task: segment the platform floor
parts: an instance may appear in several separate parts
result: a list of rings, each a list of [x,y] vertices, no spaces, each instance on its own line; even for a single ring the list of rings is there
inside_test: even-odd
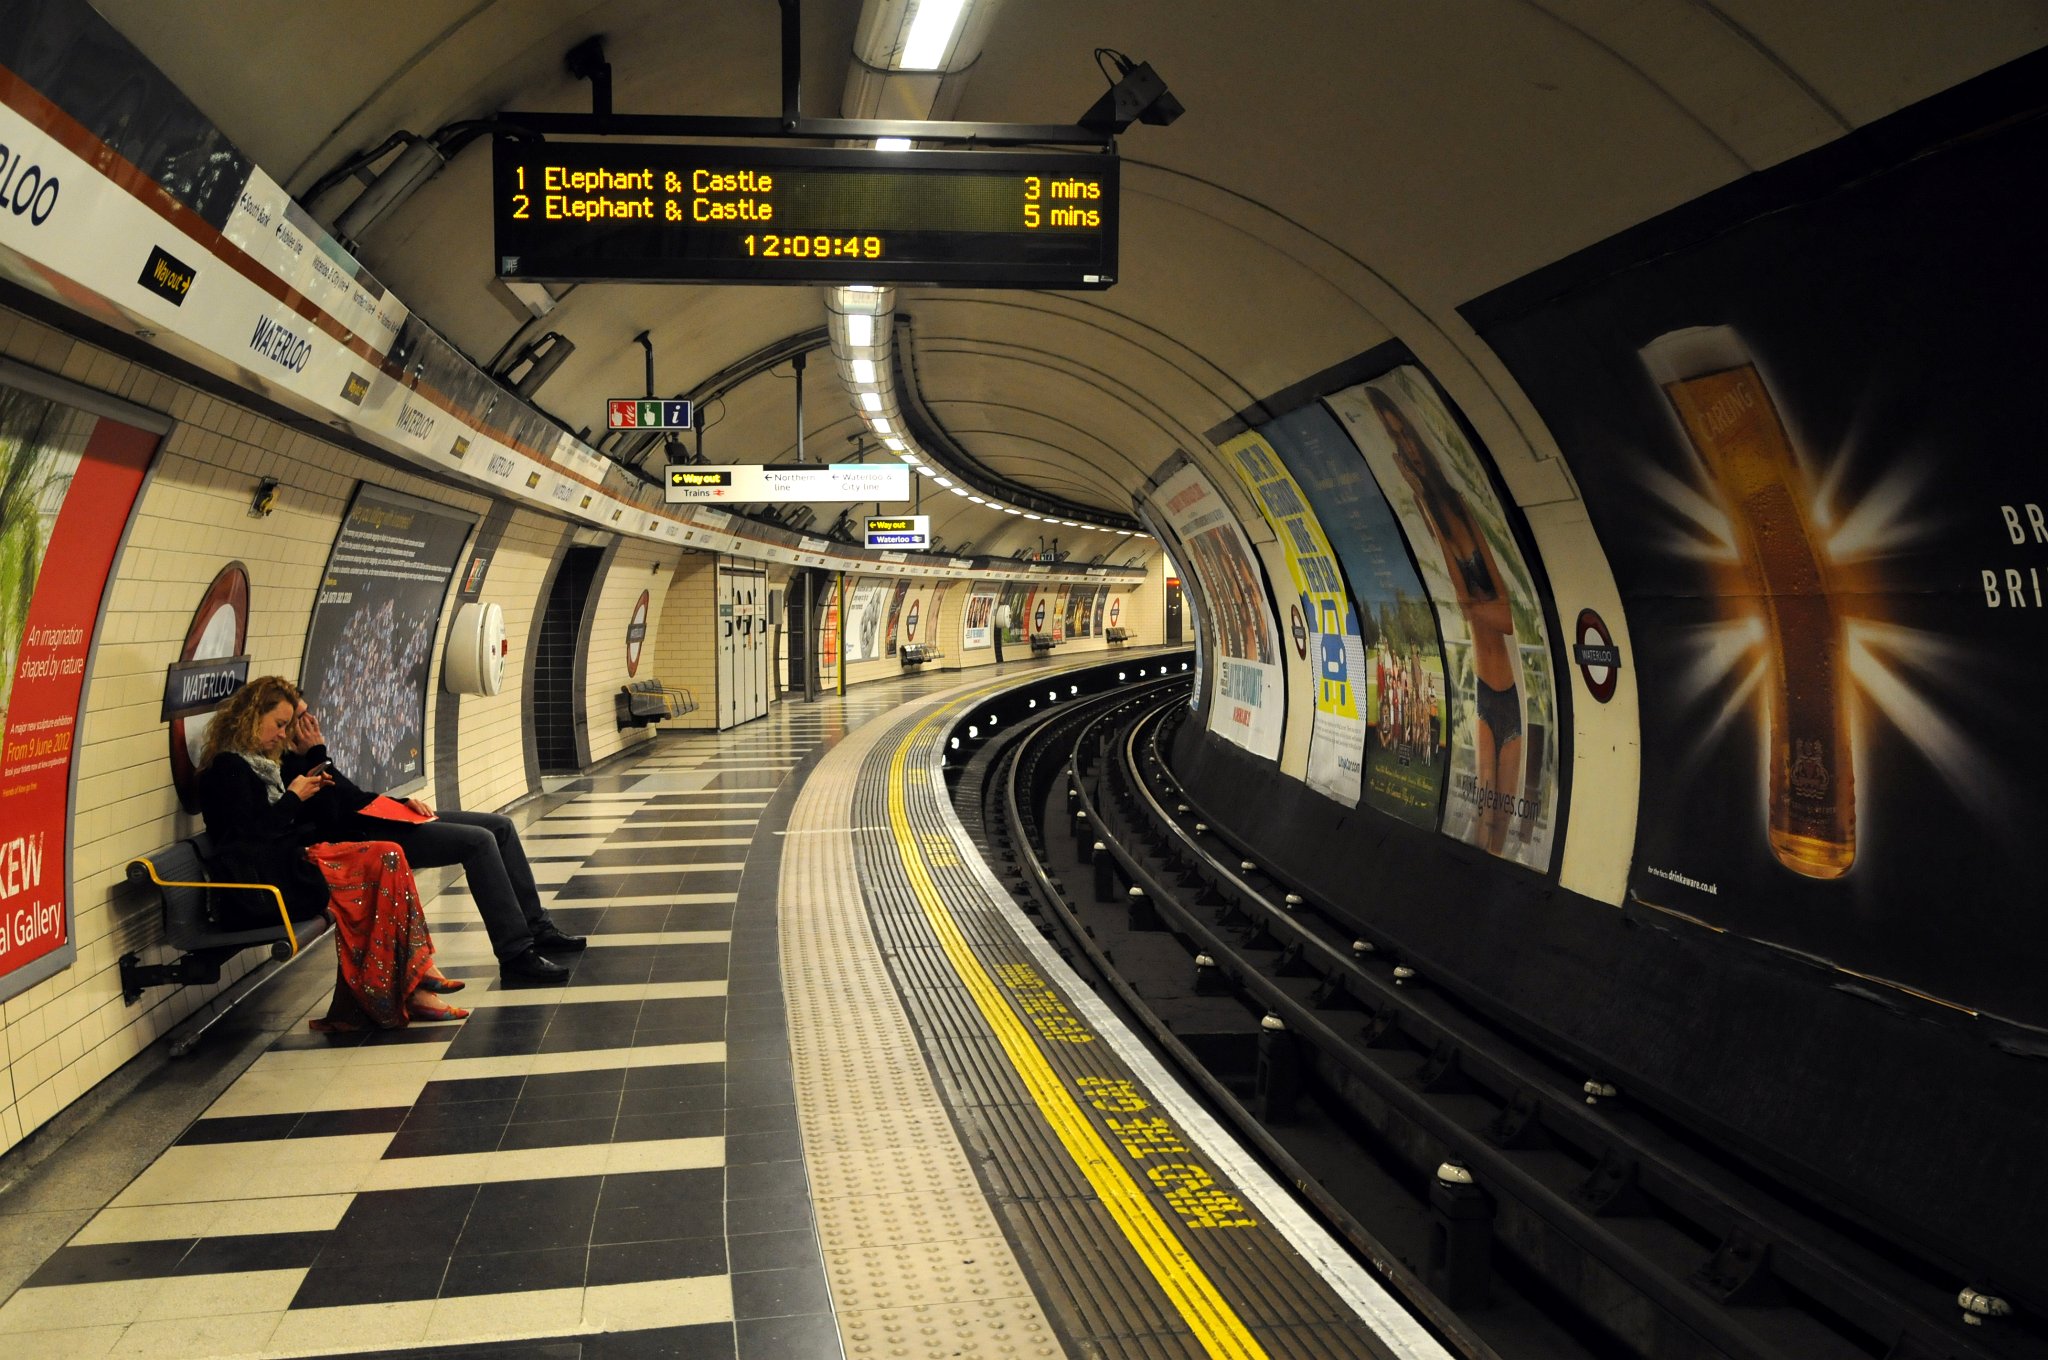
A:
[[[523,835],[556,920],[592,939],[567,988],[505,988],[458,879],[428,907],[445,971],[468,979],[469,1020],[367,1036],[318,1036],[294,1022],[179,1136],[0,1304],[0,1352],[11,1357],[409,1355],[794,1360],[906,1356],[1338,1356],[1442,1353],[1220,1132],[1062,967],[971,853],[934,773],[943,712],[992,685],[1064,668],[1045,661],[963,679],[931,674],[798,704],[727,734],[672,735],[555,793]]]

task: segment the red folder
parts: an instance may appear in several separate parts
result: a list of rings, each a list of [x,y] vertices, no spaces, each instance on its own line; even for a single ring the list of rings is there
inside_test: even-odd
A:
[[[433,814],[423,815],[414,811],[403,803],[384,795],[379,795],[358,810],[362,815],[399,822],[416,824],[436,820]]]

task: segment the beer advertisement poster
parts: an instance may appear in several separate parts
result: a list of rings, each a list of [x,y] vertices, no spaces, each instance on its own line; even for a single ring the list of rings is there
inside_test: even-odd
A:
[[[1353,600],[1364,658],[1358,683],[1366,725],[1364,803],[1412,826],[1438,828],[1450,748],[1443,704],[1445,668],[1435,613],[1392,512],[1364,460],[1337,420],[1323,406],[1311,404],[1261,427],[1260,432],[1290,471],[1330,540]]]
[[[11,383],[0,369],[0,997],[11,996],[69,964],[75,953],[69,867],[69,812],[86,668],[104,593],[120,542],[160,436],[71,405]]]
[[[1311,506],[1272,446],[1258,431],[1248,431],[1223,444],[1221,454],[1245,487],[1279,543],[1292,586],[1289,621],[1303,677],[1309,682],[1312,720],[1305,782],[1313,789],[1349,808],[1358,804],[1365,768],[1366,727],[1356,684],[1366,667],[1357,614],[1343,581],[1335,554]]]
[[[1226,502],[1197,466],[1186,461],[1151,492],[1163,518],[1173,526],[1193,578],[1202,581],[1209,595],[1204,623],[1212,630],[1216,659],[1209,730],[1264,758],[1278,760],[1283,739],[1285,706],[1283,664],[1264,571]]]
[[[2035,116],[1936,140],[1923,155],[1828,147],[1589,252],[1468,309],[1557,438],[1623,592],[1642,702],[1642,788],[1630,898],[1969,1008],[2048,1022],[2048,916],[2038,908],[2048,726],[2039,715],[2048,625],[2048,475],[2042,468],[2040,300],[2048,295],[2038,181],[2009,167],[2048,164],[2048,125]]]
[[[1548,870],[1558,798],[1557,707],[1548,632],[1531,573],[1510,528],[1486,465],[1430,381],[1417,367],[1402,366],[1378,379],[1334,394],[1326,401],[1364,457],[1405,535],[1434,608],[1442,644],[1451,759],[1441,827],[1447,835],[1530,869]],[[1425,713],[1434,696],[1416,693],[1410,699]]]

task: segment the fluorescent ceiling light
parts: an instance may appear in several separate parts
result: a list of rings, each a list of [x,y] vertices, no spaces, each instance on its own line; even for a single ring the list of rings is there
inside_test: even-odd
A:
[[[845,319],[847,343],[854,348],[865,348],[873,343],[874,321],[872,315],[860,313],[846,315]]]
[[[939,474],[933,468],[928,465],[919,463],[914,465],[917,472],[921,475],[928,477],[935,477]]]
[[[938,484],[944,487],[950,488],[954,485],[951,480],[943,476],[939,476],[937,479]]]
[[[896,452],[904,452],[907,446],[904,441],[899,438],[889,437],[884,440],[885,446]]]
[[[850,361],[853,381],[862,384],[872,384],[877,381],[875,360],[870,359],[856,358]]]
[[[885,418],[877,418],[870,422],[871,426],[876,433],[886,435],[893,433],[893,427],[890,421]]]
[[[967,0],[918,0],[898,62],[898,69],[915,70],[937,70],[965,15]]]
[[[957,486],[953,486],[948,488],[955,495],[964,497],[969,494],[963,489]]]
[[[979,504],[989,504],[983,498],[977,495],[969,495],[968,498],[972,503]]]
[[[1043,519],[1042,516],[1034,513],[1025,512],[1025,518],[1036,521]]]
[[[920,466],[919,460],[913,455],[906,451],[898,455],[904,462],[912,466]]]
[[[1004,506],[1003,509],[1006,513],[1013,515],[1022,515],[1022,511],[1014,507]]]
[[[911,140],[907,138],[898,138],[890,137],[876,139],[874,145],[876,150],[883,151],[905,151],[911,149]]]
[[[881,395],[877,392],[869,391],[860,394],[860,404],[867,412],[880,412],[883,404]]]

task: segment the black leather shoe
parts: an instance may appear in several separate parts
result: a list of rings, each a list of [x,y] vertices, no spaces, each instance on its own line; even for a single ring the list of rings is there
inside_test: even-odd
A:
[[[584,950],[588,945],[587,937],[566,934],[550,921],[534,931],[534,948],[550,952],[571,952]]]
[[[563,984],[570,977],[570,970],[546,957],[532,946],[519,954],[500,960],[501,978],[506,981],[522,981],[544,984]]]

